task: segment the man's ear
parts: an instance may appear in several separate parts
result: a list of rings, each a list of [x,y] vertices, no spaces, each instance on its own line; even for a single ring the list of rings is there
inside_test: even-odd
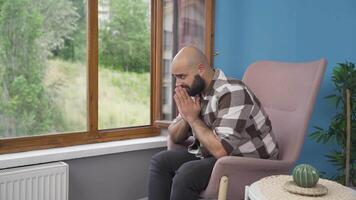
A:
[[[205,73],[206,68],[204,64],[200,63],[202,64],[198,64],[198,71],[201,76]]]

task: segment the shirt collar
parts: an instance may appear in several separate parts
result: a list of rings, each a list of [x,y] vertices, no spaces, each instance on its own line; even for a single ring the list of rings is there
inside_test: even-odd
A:
[[[207,92],[205,96],[203,95],[200,96],[205,100],[207,100],[208,95],[209,96],[212,96],[214,93],[214,85],[216,81],[219,77],[222,72],[220,72],[222,71],[218,69],[214,69],[214,74],[213,78],[210,83],[208,87]]]

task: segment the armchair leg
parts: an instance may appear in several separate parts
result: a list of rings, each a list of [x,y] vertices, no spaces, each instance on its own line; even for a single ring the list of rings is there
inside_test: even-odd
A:
[[[228,177],[226,176],[222,176],[220,180],[219,190],[218,195],[218,200],[226,200],[227,195],[228,183]]]

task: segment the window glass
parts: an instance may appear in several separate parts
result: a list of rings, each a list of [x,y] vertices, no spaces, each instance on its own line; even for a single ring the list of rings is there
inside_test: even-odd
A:
[[[172,120],[176,114],[176,109],[172,100],[172,92],[175,84],[170,73],[171,61],[176,54],[182,47],[190,45],[197,47],[204,52],[205,44],[204,45],[205,33],[205,0],[164,0],[163,9],[163,28],[162,73],[162,120]]]
[[[150,61],[151,36],[150,19],[150,0],[99,0],[99,98],[99,129],[107,129],[147,125],[150,125],[150,98],[151,88]]]
[[[10,138],[24,136],[82,131],[87,131],[87,104],[86,35],[86,2],[82,0],[0,0],[0,138]]]

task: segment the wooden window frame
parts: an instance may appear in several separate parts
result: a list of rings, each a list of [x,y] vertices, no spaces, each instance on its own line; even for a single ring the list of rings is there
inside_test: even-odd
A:
[[[123,128],[100,130],[98,128],[98,32],[98,0],[88,0],[87,3],[87,58],[87,114],[88,112],[87,118],[88,130],[84,132],[60,133],[32,136],[27,136],[15,138],[6,138],[0,139],[0,154],[10,153],[52,148],[69,146],[118,140],[147,137],[159,135],[159,130],[154,124],[157,114],[157,103],[156,99],[159,93],[160,87],[157,87],[158,76],[160,75],[156,59],[158,58],[157,53],[157,42],[161,36],[161,32],[157,32],[161,19],[161,14],[156,12],[162,9],[158,6],[161,6],[161,1],[151,0],[151,95],[151,102],[150,125],[144,126],[139,126]]]
[[[205,44],[205,54],[208,58],[209,64],[213,66],[214,60],[214,32],[215,26],[214,28],[215,18],[215,0],[205,0],[205,40],[204,38]],[[163,2],[160,0],[157,6],[158,12],[159,17],[158,18],[156,31],[159,36],[156,39],[156,43],[157,47],[160,51],[156,52],[156,59],[158,66],[156,68],[158,75],[162,74],[162,45],[163,39],[162,41],[163,27],[163,16],[162,18],[163,10]],[[168,128],[172,121],[168,120],[162,120],[163,116],[162,115],[162,89],[161,91],[162,83],[162,78],[163,77],[159,76],[155,86],[156,89],[159,88],[156,93],[155,104],[156,111],[154,113],[156,114],[154,124],[156,127],[163,128]]]
[[[98,130],[98,0],[88,0],[87,3],[87,58],[87,68],[88,72],[87,79],[87,107],[88,131],[83,132],[63,133],[59,133],[26,137],[10,138],[6,138],[0,139],[0,154],[19,152],[77,145],[128,139],[147,137],[159,135],[161,128],[167,128],[171,121],[161,121],[161,93],[162,79],[161,75],[162,69],[162,57],[163,13],[163,0],[151,0],[151,102],[150,125],[103,130]],[[205,0],[206,25],[205,38],[205,52],[209,59],[210,63],[213,63],[214,20],[214,0]]]

